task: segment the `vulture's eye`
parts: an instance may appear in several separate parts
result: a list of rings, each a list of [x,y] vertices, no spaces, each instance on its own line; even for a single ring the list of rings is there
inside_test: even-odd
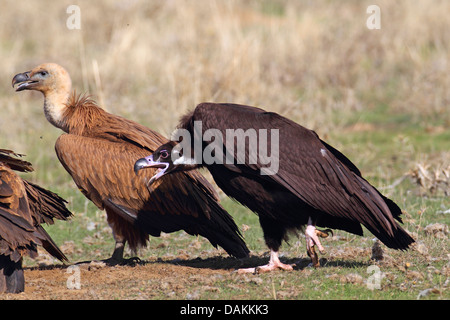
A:
[[[163,150],[160,152],[160,156],[162,159],[166,159],[167,158],[169,154],[168,154],[167,150]]]
[[[46,71],[42,71],[38,73],[42,76],[45,76],[49,73]]]

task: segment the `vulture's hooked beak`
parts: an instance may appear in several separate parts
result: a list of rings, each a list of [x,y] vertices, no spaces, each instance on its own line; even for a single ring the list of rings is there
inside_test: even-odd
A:
[[[150,155],[150,156],[143,158],[140,159],[135,162],[134,169],[135,173],[137,174],[139,170],[147,168],[158,168],[155,175],[151,177],[151,178],[148,183],[149,185],[164,175],[170,164],[156,161],[153,160],[153,155]]]
[[[30,75],[31,71],[27,71],[27,72],[16,74],[12,80],[12,85],[13,89],[15,85],[19,84],[17,88],[16,87],[16,91],[20,91],[32,88],[33,84],[37,83],[39,81],[31,79],[29,75]]]

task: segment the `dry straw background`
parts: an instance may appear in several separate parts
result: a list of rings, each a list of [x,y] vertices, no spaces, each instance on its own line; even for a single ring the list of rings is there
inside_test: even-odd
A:
[[[9,79],[17,72],[26,70],[41,62],[54,61],[66,67],[72,75],[74,86],[79,92],[88,92],[98,97],[108,110],[133,118],[169,134],[177,121],[177,116],[202,101],[230,101],[260,106],[281,113],[323,133],[334,130],[346,122],[335,115],[373,107],[380,103],[388,103],[391,110],[413,114],[417,117],[428,116],[441,117],[448,126],[450,119],[448,109],[450,99],[449,52],[450,3],[446,1],[377,1],[382,13],[382,30],[367,30],[366,25],[368,1],[143,1],[77,1],[81,11],[81,30],[69,30],[66,26],[68,1],[37,1],[27,2],[3,0],[0,16],[1,28],[0,66],[3,74],[0,87],[2,116],[0,125],[9,135],[19,135],[14,144],[21,143],[23,127],[41,130],[44,120],[38,117],[39,104],[34,96],[13,94]]]

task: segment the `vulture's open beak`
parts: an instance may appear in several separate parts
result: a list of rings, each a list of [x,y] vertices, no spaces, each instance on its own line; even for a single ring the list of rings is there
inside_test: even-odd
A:
[[[14,87],[17,83],[18,85],[18,86],[15,91],[20,91],[28,89],[31,89],[34,84],[38,82],[39,81],[33,80],[31,79],[29,75],[31,71],[27,71],[27,72],[16,74],[12,80],[12,87]]]
[[[135,173],[137,174],[139,170],[147,168],[158,168],[155,175],[150,179],[148,183],[149,185],[164,175],[169,166],[169,163],[165,163],[156,161],[153,160],[153,155],[150,155],[150,156],[143,158],[140,159],[135,162],[134,169]]]

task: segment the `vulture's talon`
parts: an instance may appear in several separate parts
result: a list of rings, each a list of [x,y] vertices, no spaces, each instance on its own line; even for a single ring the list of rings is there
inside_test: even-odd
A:
[[[323,230],[316,229],[316,232],[317,236],[321,237],[322,238],[326,238],[331,234],[332,238],[334,235],[334,234],[332,230],[331,229],[327,229]]]

